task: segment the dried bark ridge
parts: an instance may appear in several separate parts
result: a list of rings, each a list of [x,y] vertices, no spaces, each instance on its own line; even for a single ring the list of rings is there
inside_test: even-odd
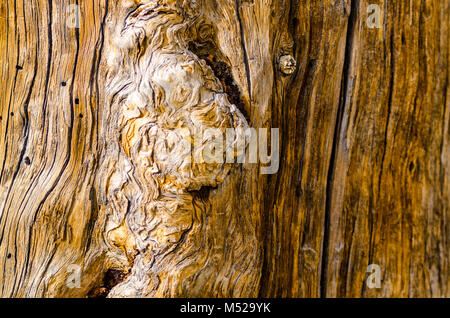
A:
[[[197,203],[193,192],[204,187],[214,187],[223,182],[231,167],[225,163],[199,163],[191,160],[191,154],[186,152],[186,140],[191,143],[194,157],[211,144],[211,138],[205,138],[197,145],[191,137],[200,134],[209,128],[218,128],[225,134],[226,128],[244,128],[248,125],[240,111],[226,99],[222,86],[209,66],[188,49],[187,29],[199,13],[199,5],[192,1],[181,4],[175,0],[148,2],[137,7],[127,18],[110,43],[106,92],[111,113],[115,117],[109,131],[118,144],[110,146],[108,166],[113,166],[105,181],[104,188],[110,207],[106,226],[107,240],[111,245],[111,256],[119,268],[131,267],[131,273],[126,280],[112,289],[108,297],[176,296],[187,295],[187,287],[191,296],[195,293],[195,280],[201,269],[213,265],[214,260],[204,241],[205,204]],[[204,286],[198,284],[199,295]],[[235,144],[240,138],[238,129]]]

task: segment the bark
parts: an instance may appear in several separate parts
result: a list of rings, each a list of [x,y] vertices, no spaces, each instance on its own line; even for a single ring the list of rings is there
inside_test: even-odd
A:
[[[0,3],[1,86],[0,93],[0,284],[2,297],[450,297],[449,148],[449,1],[344,0],[340,1],[254,0],[163,1],[158,10],[153,1],[67,1],[6,1]],[[192,132],[205,128],[280,128],[280,163],[276,174],[261,174],[262,164],[186,164],[176,147],[184,137],[172,133],[181,126]],[[381,288],[367,287],[367,267],[375,263],[381,270]],[[381,27],[368,27],[369,5],[376,3],[381,9]],[[80,7],[79,27],[72,27],[71,3]],[[78,267],[81,274],[80,287],[67,284]]]

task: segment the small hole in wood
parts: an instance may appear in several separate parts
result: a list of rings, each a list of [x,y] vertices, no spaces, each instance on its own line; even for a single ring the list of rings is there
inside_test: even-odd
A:
[[[9,260],[12,256],[12,254],[10,253],[9,254],[8,252],[7,257]]]
[[[14,116],[14,112],[12,112],[10,114],[12,118]]]
[[[83,114],[80,113],[79,116],[79,118],[83,118],[84,117]]]
[[[75,104],[79,105],[77,104],[79,104],[79,99],[77,97],[75,100]]]
[[[66,86],[66,82],[62,82],[61,85],[62,86]]]
[[[24,68],[22,66],[18,65],[16,65],[16,69],[18,70],[22,70]]]
[[[29,157],[25,157],[24,160],[24,161],[26,165],[30,165],[31,163],[31,161]]]

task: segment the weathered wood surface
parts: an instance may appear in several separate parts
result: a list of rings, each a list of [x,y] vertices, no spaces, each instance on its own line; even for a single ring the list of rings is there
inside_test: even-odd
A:
[[[138,273],[136,255],[152,257],[147,249],[137,249],[127,226],[120,227],[111,240],[109,223],[116,202],[108,196],[108,173],[121,167],[120,153],[127,153],[119,135],[129,128],[120,125],[119,106],[114,106],[108,84],[127,70],[125,62],[111,63],[111,56],[117,49],[114,32],[138,6],[152,1],[9,1],[0,2],[1,87],[0,142],[0,284],[2,297],[44,297],[128,296],[174,297],[178,296],[371,297],[450,297],[449,186],[449,1],[386,1],[202,0],[200,14],[183,37],[185,53],[208,64],[231,103],[239,107],[249,126],[280,128],[280,166],[277,174],[263,176],[255,164],[232,165],[230,173],[216,185],[184,194],[192,197],[195,217],[188,235],[176,236],[173,253],[141,268],[148,273]],[[366,288],[367,265],[379,264],[382,275],[381,289]],[[381,28],[368,28],[367,6],[373,3],[381,6]],[[81,266],[81,288],[68,288],[66,281],[72,264]],[[68,4],[80,5],[80,28],[68,27]],[[291,55],[296,61],[296,71],[284,75],[279,68],[280,56]],[[134,45],[118,59],[133,64],[133,54],[139,49]],[[138,172],[140,161],[131,158]],[[169,220],[176,227],[179,221]]]

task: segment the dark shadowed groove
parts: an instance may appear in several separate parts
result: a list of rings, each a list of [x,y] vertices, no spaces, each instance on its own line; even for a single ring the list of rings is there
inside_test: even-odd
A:
[[[43,120],[42,127],[45,127],[46,121],[46,113],[48,102],[48,93],[50,76],[52,60],[53,44],[52,31],[53,33],[52,26],[53,20],[52,16],[53,12],[53,7],[52,0],[48,1],[49,8],[48,19],[49,19],[48,24],[48,55],[46,75],[45,83],[45,90],[43,106],[42,118]]]
[[[98,104],[95,111],[96,116],[94,118],[94,112],[91,106],[92,117],[95,122],[96,130],[96,139],[97,137],[96,143],[98,146],[98,130],[99,112],[100,106],[99,108],[100,99],[99,80],[99,76],[100,65],[104,48],[105,36],[105,31],[106,19],[108,15],[109,11],[109,0],[105,0],[105,12],[101,23],[100,30],[100,34],[101,38],[100,43],[99,54],[97,60],[97,64],[94,66],[93,64],[93,70],[95,66],[96,71],[95,76],[95,83],[97,99],[96,101]],[[92,135],[91,137],[91,145],[92,143]]]
[[[250,117],[251,117],[252,95],[252,89],[250,71],[248,55],[246,48],[245,40],[245,36],[244,32],[243,25],[240,13],[240,0],[235,0],[236,10],[236,14],[239,25],[240,31],[241,44],[243,52],[244,63],[246,71],[247,82],[249,95],[250,113]]]
[[[352,56],[354,32],[358,18],[358,14],[359,0],[353,0],[351,3],[351,10],[348,20],[346,40],[345,57],[341,82],[341,90],[333,140],[332,150],[327,177],[326,196],[326,203],[324,219],[324,224],[323,241],[321,262],[320,271],[320,297],[322,298],[326,297],[327,273],[330,233],[330,220],[332,196],[333,192],[334,178],[336,163],[337,150],[340,140],[341,127],[345,111],[347,91],[349,87],[350,77],[350,65]]]

